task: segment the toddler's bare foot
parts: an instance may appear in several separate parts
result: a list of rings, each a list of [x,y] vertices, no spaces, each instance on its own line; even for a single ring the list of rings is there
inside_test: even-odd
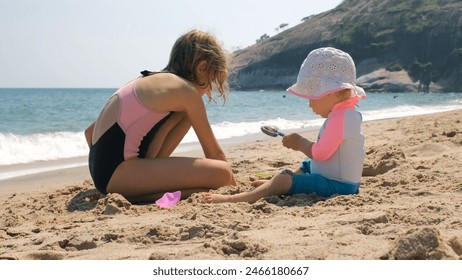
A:
[[[256,187],[257,187],[263,184],[269,180],[257,180],[253,182],[252,181],[251,186]]]
[[[230,196],[228,195],[224,195],[209,193],[202,193],[202,197],[205,203],[220,203],[229,202],[230,200]]]

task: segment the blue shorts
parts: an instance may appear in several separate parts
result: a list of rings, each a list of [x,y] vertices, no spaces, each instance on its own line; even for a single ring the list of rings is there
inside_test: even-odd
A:
[[[292,178],[292,184],[291,188],[287,194],[296,194],[301,193],[308,194],[314,193],[321,197],[329,197],[335,194],[344,195],[355,194],[359,194],[359,184],[347,183],[329,179],[325,177],[318,174],[310,174],[310,165],[311,161],[308,157],[306,160],[301,163],[300,168],[304,173],[295,173]]]

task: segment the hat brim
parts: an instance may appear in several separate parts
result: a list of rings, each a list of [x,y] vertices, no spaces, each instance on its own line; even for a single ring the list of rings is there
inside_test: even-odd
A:
[[[326,96],[335,92],[340,91],[346,89],[352,89],[356,94],[356,87],[350,84],[346,84],[346,83],[339,87],[328,91],[324,92],[317,96],[314,96],[306,94],[300,93],[304,91],[303,90],[297,83],[287,89],[287,92],[299,97],[310,100],[318,100]]]

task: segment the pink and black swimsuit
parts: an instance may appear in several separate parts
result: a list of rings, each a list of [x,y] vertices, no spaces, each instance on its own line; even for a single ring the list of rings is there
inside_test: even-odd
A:
[[[106,194],[106,188],[114,172],[120,163],[126,160],[137,157],[142,158],[146,157],[149,146],[158,130],[170,116],[172,112],[154,110],[143,103],[138,97],[135,88],[137,79],[128,83],[119,89],[109,100],[96,121],[93,134],[93,138],[89,156],[89,167],[95,186],[101,193]]]

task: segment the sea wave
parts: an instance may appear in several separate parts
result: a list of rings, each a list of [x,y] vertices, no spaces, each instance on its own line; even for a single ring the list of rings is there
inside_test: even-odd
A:
[[[42,133],[23,135],[8,133],[0,133],[0,166],[41,161],[45,161],[85,156],[88,156],[88,149],[83,132],[66,132]],[[264,125],[269,125],[277,127],[283,131],[316,128],[322,125],[323,119],[316,117],[315,119],[299,120],[291,120],[282,118],[278,118],[251,122],[232,122],[226,121],[214,124],[212,124],[212,129],[217,139],[220,140],[231,139],[260,133],[260,127]],[[461,104],[456,102],[450,105],[424,106],[404,105],[391,108],[382,109],[366,110],[362,112],[364,121],[384,119],[388,118],[401,117],[448,111],[462,108]],[[198,138],[192,128],[183,139],[182,144],[198,143]]]
[[[37,161],[44,161],[82,156],[88,154],[88,149],[83,132],[55,132],[51,133],[41,133],[26,135],[20,135],[9,133],[0,133],[0,165],[8,165],[22,163],[27,163]]]
[[[362,112],[363,118],[365,121],[385,119],[391,118],[422,115],[428,114],[462,109],[462,103],[454,103],[447,105],[429,105],[425,106],[407,105],[397,106],[392,108],[369,110]]]
[[[227,121],[212,125],[212,129],[215,135],[218,140],[223,139],[228,139],[236,137],[240,137],[248,135],[260,133],[261,126],[266,125],[274,126],[283,130],[290,130],[306,128],[312,128],[317,127],[321,125],[323,121],[322,119],[303,120],[289,120],[281,118],[277,118],[275,119],[265,120],[261,121],[249,122],[235,122],[237,123]],[[182,142],[185,143],[189,143],[198,142],[198,139],[192,128],[184,138]]]
[[[88,155],[88,149],[83,132],[54,132],[52,133],[42,133],[26,135],[21,135],[9,133],[0,133],[0,165],[6,165],[35,162],[77,157]],[[260,127],[263,125],[271,125],[286,130],[313,127],[321,125],[322,120],[311,120],[301,121],[278,118],[264,121],[248,122],[240,122],[236,123],[230,122],[223,122],[212,125],[212,129],[217,139],[220,140],[260,133]],[[197,143],[198,139],[193,129],[191,129],[184,138],[182,143],[186,144],[193,143]]]

